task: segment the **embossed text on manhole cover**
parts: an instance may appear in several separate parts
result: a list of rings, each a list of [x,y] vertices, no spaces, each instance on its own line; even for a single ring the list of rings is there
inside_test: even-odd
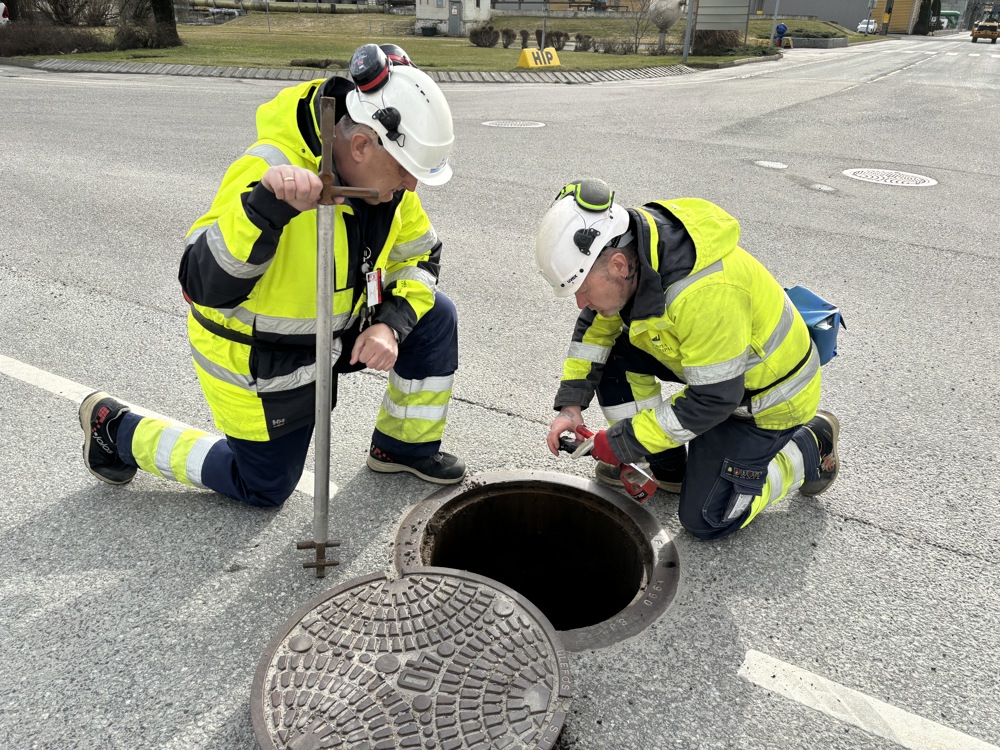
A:
[[[482,125],[490,127],[513,128],[537,128],[544,127],[545,123],[534,121],[500,120],[482,122]]]
[[[937,181],[932,178],[912,173],[894,170],[857,168],[842,171],[846,176],[862,181],[899,186],[912,186],[916,187],[937,185]]]
[[[396,750],[551,749],[563,725],[570,704],[571,680],[566,655],[555,630],[535,606],[511,589],[480,575],[444,568],[419,568],[391,581],[382,573],[355,579],[326,592],[303,606],[272,640],[257,669],[251,691],[251,712],[255,736],[264,750]]]

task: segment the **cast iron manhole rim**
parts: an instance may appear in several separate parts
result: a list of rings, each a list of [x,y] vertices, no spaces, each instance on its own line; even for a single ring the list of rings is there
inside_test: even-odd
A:
[[[932,178],[913,173],[896,170],[861,168],[855,168],[842,171],[844,175],[857,180],[874,183],[906,187],[926,187],[939,184]]]
[[[486,121],[482,123],[483,126],[505,128],[540,128],[545,126],[546,123],[535,121],[501,120],[495,120],[491,121]]]
[[[328,747],[346,750],[486,750],[500,746],[514,750],[549,750],[557,740],[570,706],[572,683],[567,654],[555,629],[533,603],[503,584],[470,572],[441,568],[415,568],[396,578],[381,572],[353,579],[315,597],[297,610],[270,642],[258,665],[251,688],[251,714],[254,733],[262,750],[301,750]]]
[[[588,626],[558,631],[565,648],[574,652],[606,647],[642,632],[664,612],[675,596],[680,572],[676,548],[669,536],[648,510],[620,492],[583,478],[553,472],[525,471],[480,474],[469,477],[460,484],[441,488],[410,509],[401,522],[394,545],[393,563],[399,573],[435,564],[430,562],[432,540],[428,538],[427,527],[432,521],[439,522],[472,503],[521,489],[527,491],[548,485],[573,493],[593,511],[601,512],[644,547],[638,550],[644,560],[641,580],[630,603],[608,619]],[[545,604],[535,600],[535,605],[545,613]]]

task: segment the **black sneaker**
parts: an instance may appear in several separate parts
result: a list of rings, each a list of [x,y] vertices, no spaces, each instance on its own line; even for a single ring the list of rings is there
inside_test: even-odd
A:
[[[458,483],[466,476],[466,464],[459,458],[443,451],[431,456],[417,457],[401,456],[390,454],[372,445],[366,463],[371,470],[382,473],[408,472],[428,482],[445,485]]]
[[[110,433],[111,425],[130,409],[104,392],[97,391],[84,398],[79,410],[80,423],[84,433],[83,456],[88,469],[93,475],[105,482],[118,485],[127,483],[132,480],[137,471],[136,467],[128,465],[118,457],[115,442]]]
[[[620,467],[604,462],[598,461],[595,471],[595,477],[598,482],[606,486],[621,489],[623,486],[620,476]],[[668,493],[677,494],[681,493],[681,481],[671,481],[658,478],[654,470],[653,474],[656,478],[659,489]],[[683,475],[683,471],[681,471],[681,478]]]
[[[834,414],[820,410],[813,419],[804,425],[817,439],[820,460],[818,468],[819,476],[817,480],[804,482],[799,489],[800,494],[807,496],[816,496],[827,490],[835,480],[839,471],[839,461],[837,453],[837,442],[839,434],[839,422]]]

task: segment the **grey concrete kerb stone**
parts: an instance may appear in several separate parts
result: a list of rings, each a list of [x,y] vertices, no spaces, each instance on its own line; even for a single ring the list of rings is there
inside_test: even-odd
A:
[[[321,69],[270,69],[154,63],[120,63],[109,67],[108,63],[71,59],[50,58],[36,62],[19,60],[15,58],[0,58],[0,63],[63,72],[125,72],[139,74],[243,78],[301,81],[337,75],[347,75],[342,71],[325,71]],[[535,71],[531,70],[496,73],[435,71],[425,70],[431,78],[439,82],[506,83],[553,83],[570,84],[609,81],[649,79],[694,73],[696,69],[683,65],[667,65],[627,71],[589,71],[585,73],[556,70]]]

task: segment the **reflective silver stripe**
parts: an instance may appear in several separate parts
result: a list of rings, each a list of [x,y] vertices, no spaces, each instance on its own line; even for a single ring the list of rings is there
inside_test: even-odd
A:
[[[392,401],[387,393],[383,398],[382,406],[391,417],[402,420],[411,419],[419,419],[433,421],[443,421],[447,416],[448,404],[438,406],[430,405],[415,405],[403,406]]]
[[[395,388],[405,394],[410,394],[424,392],[444,392],[449,391],[453,388],[454,379],[454,375],[429,377],[421,380],[413,380],[401,378],[393,369],[389,374],[388,379],[390,384]]]
[[[790,492],[798,488],[804,482],[805,476],[804,458],[798,445],[794,441],[790,441],[782,448],[781,453],[791,462],[793,469],[793,473],[790,486],[788,490]],[[769,467],[769,477],[770,475],[770,465]]]
[[[389,254],[389,261],[399,262],[411,258],[423,256],[430,252],[438,242],[438,238],[432,225],[425,234],[413,240],[393,246]]]
[[[255,381],[248,375],[243,375],[232,372],[206,358],[191,344],[191,350],[192,356],[198,366],[202,368],[209,375],[219,380],[249,391],[255,391]]]
[[[611,352],[611,348],[602,346],[577,342],[572,342],[568,349],[567,358],[574,358],[601,364],[605,364]]]
[[[386,274],[384,278],[384,285],[387,286],[391,283],[399,280],[406,279],[417,281],[424,284],[433,290],[437,284],[437,278],[431,273],[424,269],[411,266],[407,266]]]
[[[682,427],[679,422],[673,410],[672,405],[668,402],[663,402],[655,411],[658,424],[668,437],[679,443],[684,444],[689,442],[696,437],[696,434]]]
[[[256,314],[255,319],[256,331],[286,335],[296,335],[309,334],[316,335],[316,318],[300,319]],[[347,313],[341,313],[333,316],[333,331],[340,331],[346,328],[352,316]]]
[[[190,451],[185,463],[185,468],[188,479],[192,485],[201,488],[206,488],[202,480],[202,470],[208,452],[223,439],[207,435],[203,435],[195,442]]]
[[[673,301],[684,291],[690,286],[703,278],[723,270],[723,262],[720,260],[697,273],[680,280],[670,285],[665,293],[665,307],[669,308]]]
[[[724,520],[730,521],[733,520],[741,515],[751,503],[755,496],[747,494],[740,494],[733,508]]]
[[[602,407],[602,411],[606,419],[610,422],[616,422],[633,417],[641,411],[647,409],[655,409],[662,403],[662,399],[659,395],[645,400],[628,402],[618,405]]]
[[[746,371],[750,370],[765,360],[778,349],[790,332],[794,321],[794,305],[785,293],[782,314],[774,330],[763,346],[764,353],[762,357],[751,350],[747,360]]]
[[[192,231],[190,235],[186,239],[185,244],[185,248],[189,247],[200,237],[208,230],[209,226],[204,226],[196,229]]]
[[[690,367],[684,366],[684,379],[690,385],[706,385],[728,381],[744,374],[747,370],[746,363],[748,354],[751,350],[749,348],[740,355],[728,361],[707,365]]]
[[[768,505],[774,502],[782,495],[783,489],[783,477],[780,468],[773,459],[768,465],[767,470],[767,480],[769,484]]]
[[[259,265],[247,263],[233,256],[228,249],[220,228],[217,222],[208,228],[206,243],[214,259],[223,270],[232,277],[242,279],[250,279],[260,277],[265,272],[272,262],[273,258]]]
[[[811,343],[811,352],[808,362],[796,375],[761,395],[751,400],[752,413],[757,414],[791,399],[809,384],[820,368],[819,356],[815,344]]]
[[[256,156],[262,159],[271,167],[276,166],[290,165],[291,163],[285,154],[278,148],[272,145],[263,144],[254,147],[246,151],[244,155],[249,155]]]
[[[172,481],[177,481],[175,476],[172,470],[170,461],[172,452],[175,445],[184,430],[175,426],[168,426],[161,433],[158,439],[154,460],[154,464],[160,471],[163,477]]]
[[[288,374],[272,378],[257,378],[257,393],[270,393],[291,390],[315,382],[316,374],[316,363],[309,365],[305,365]],[[342,349],[342,342],[338,339],[334,339],[332,350],[332,362],[336,363],[340,356]]]
[[[234,318],[251,328],[253,328],[256,316],[253,312],[244,307],[240,306],[235,308],[213,308],[226,319]]]

